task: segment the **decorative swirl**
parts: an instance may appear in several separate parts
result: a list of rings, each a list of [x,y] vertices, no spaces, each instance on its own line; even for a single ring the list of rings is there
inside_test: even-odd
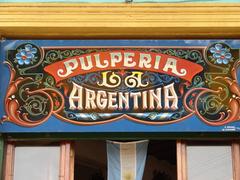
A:
[[[70,50],[65,50],[60,53],[60,58],[63,59],[70,57],[74,56],[73,55],[72,51]]]
[[[163,50],[163,54],[168,54],[169,55],[178,57],[177,52],[176,54],[176,50],[172,49],[168,49],[164,51]]]
[[[149,72],[145,72],[142,77],[142,83],[147,83],[147,81],[150,85],[157,86],[171,83],[172,82],[178,83],[180,82],[180,78],[179,78],[175,76],[171,76],[164,74],[155,73]]]
[[[43,66],[46,64],[50,64],[54,62],[59,59],[60,59],[60,51],[58,50],[51,50],[47,52],[45,56],[45,59],[42,65]]]
[[[102,73],[92,73],[88,74],[82,77],[85,77],[85,83],[87,84],[88,83],[94,86],[98,83],[97,82],[101,81],[102,79],[101,80],[101,75],[100,74]]]
[[[60,49],[43,49],[46,53],[44,58],[37,60],[35,58],[41,58],[41,49],[37,48],[38,52],[36,54],[34,49],[30,50],[34,52],[31,56],[26,52],[17,55],[19,48],[11,51],[8,62],[11,62],[11,78],[8,91],[5,99],[7,116],[5,120],[27,127],[32,127],[43,123],[53,114],[63,120],[77,124],[94,124],[109,122],[115,118],[128,118],[136,122],[155,124],[165,124],[178,122],[194,113],[204,122],[209,125],[217,126],[232,122],[239,120],[240,114],[240,88],[238,84],[236,70],[239,63],[234,63],[239,55],[239,49],[235,50],[222,43],[220,49],[224,57],[218,57],[222,54],[218,51],[220,43],[215,43],[206,49],[206,57],[203,56],[204,49],[181,48],[181,47],[171,49],[149,48],[123,48],[127,50],[137,50],[143,52],[153,52],[165,54],[185,59],[203,65],[204,71],[193,77],[192,82],[185,81],[175,76],[150,72],[134,71],[131,69],[110,71],[106,72],[105,76],[100,72],[81,75],[62,81],[56,84],[53,77],[43,73],[44,66],[70,57],[99,51],[122,50],[122,48],[104,48]],[[175,83],[176,92],[179,100],[179,108],[175,111],[162,109],[155,112],[149,112],[149,109],[142,113],[137,111],[127,110],[118,114],[116,113],[90,113],[84,110],[80,113],[76,110],[72,111],[63,106],[69,104],[64,102],[69,96],[72,82],[83,85],[87,88],[94,87],[94,90],[114,90],[124,92],[134,92],[139,91],[143,92],[147,89],[163,86],[170,83]],[[186,69],[181,69],[178,75],[186,74]],[[211,61],[210,56],[216,59]],[[180,101],[183,99],[183,107]],[[209,61],[204,59],[209,57]],[[228,73],[231,69],[231,75]],[[224,68],[219,67],[221,64]],[[210,68],[205,65],[210,65]]]
[[[179,57],[181,57],[187,59],[188,58],[187,51],[186,51],[182,49],[178,49],[180,50],[176,50],[174,54],[178,56]]]
[[[35,76],[35,81],[40,82],[42,81],[44,75],[41,73],[37,73]]]
[[[179,119],[183,117],[183,113],[181,112],[176,112],[178,113],[174,113],[170,118],[170,119],[174,119],[175,120]]]
[[[188,86],[187,85],[187,89],[189,89],[203,87],[205,86],[205,83],[203,79],[200,75],[197,75],[193,78],[192,83],[192,84]]]
[[[60,59],[60,60],[75,56],[79,56],[79,55],[91,53],[97,51],[93,49],[71,49],[67,50],[69,49],[65,50],[67,49],[63,50],[51,50],[47,51],[45,56],[45,60],[42,65],[43,67],[46,64],[50,64]]]
[[[24,107],[27,111],[29,114],[29,115],[34,116],[45,115],[49,113],[47,112],[46,111],[46,104],[48,103],[48,99],[43,97],[44,96],[37,95],[33,95],[29,97],[26,101],[24,105]]]
[[[232,113],[223,107],[221,103],[215,101],[213,104],[213,101],[213,99],[211,99],[212,102],[210,102],[211,104],[211,108],[209,108],[213,111],[210,113],[209,112],[206,114],[202,114],[201,109],[201,108],[195,108],[198,106],[202,103],[201,98],[202,96],[206,96],[208,93],[212,93],[216,95],[216,97],[219,92],[220,91],[205,90],[201,92],[200,92],[198,96],[196,97],[195,104],[194,104],[196,113],[201,119],[201,120],[210,125],[219,126],[237,120],[231,115]],[[231,99],[229,102],[229,107],[231,108],[234,106],[231,106]],[[213,95],[212,97],[214,97]],[[200,103],[199,101],[200,99]],[[235,109],[234,111],[236,111]],[[239,111],[238,109],[237,111]]]
[[[220,97],[216,94],[210,94],[203,97],[199,100],[202,103],[198,103],[201,105],[202,109],[200,110],[199,111],[201,115],[205,116],[209,115],[208,116],[212,115],[210,116],[217,116],[215,115],[221,112],[219,111],[223,111],[222,110],[224,106],[224,105]],[[200,109],[200,106],[197,107]]]
[[[196,87],[203,87],[205,83],[204,82],[202,77],[198,75],[194,77],[193,80],[193,85]]]
[[[147,50],[147,48],[145,52],[150,52],[148,51],[158,53],[163,53],[162,49],[157,49],[153,48],[155,49],[151,49]],[[140,51],[141,51],[141,50],[140,49]]]
[[[73,56],[77,56],[85,53],[86,52],[80,49],[74,49],[76,50],[72,50],[72,52],[71,52]]]
[[[41,124],[47,120],[50,116],[53,109],[53,105],[51,100],[47,105],[45,104],[41,104],[41,100],[39,99],[34,99],[34,97],[41,97],[41,99],[50,99],[49,95],[43,91],[42,91],[36,90],[38,91],[27,92],[32,95],[31,96],[28,100],[26,105],[20,106],[20,104],[23,104],[17,97],[16,95],[11,95],[11,97],[6,97],[5,101],[6,105],[6,109],[7,117],[5,121],[7,120],[12,122],[21,126],[30,127],[39,126],[37,125]],[[13,83],[11,86],[15,86]],[[13,92],[11,93],[15,93],[17,92]],[[25,109],[26,111],[22,110]],[[38,96],[35,95],[38,94]]]
[[[72,120],[77,121],[75,120],[79,121],[79,120],[87,122],[98,121],[104,121],[104,120],[118,117],[123,114],[117,113],[77,113],[70,111],[64,111],[65,116],[69,119]]]
[[[195,62],[200,64],[200,63],[204,65],[205,65],[205,60],[204,62],[203,57],[200,51],[196,50],[190,50],[188,56],[190,60],[194,60]]]
[[[16,74],[14,69],[9,66],[12,75],[8,90],[6,95],[5,102],[5,108],[7,116],[3,121],[10,121],[21,126],[30,127],[38,126],[47,120],[51,116],[52,112],[56,112],[63,108],[64,100],[63,96],[57,91],[53,89],[44,88],[42,89],[37,89],[37,83],[35,83],[33,79],[28,77],[24,78],[20,77],[15,80],[15,76]],[[60,102],[58,106],[52,100],[54,96],[58,98]],[[33,90],[29,89],[33,88]]]
[[[75,113],[71,112],[64,111],[64,112],[66,116],[66,118],[73,120],[77,120],[78,118]]]
[[[240,88],[236,81],[236,69],[240,63],[239,61],[235,63],[231,73],[233,79],[226,77],[218,76],[214,78],[207,78],[213,80],[208,83],[214,89],[214,81],[217,85],[221,85],[224,87],[218,87],[215,91],[207,88],[195,88],[189,91],[185,96],[183,102],[184,102],[184,106],[188,111],[196,113],[202,121],[209,125],[219,126],[235,121],[239,120],[240,114]],[[189,99],[191,94],[194,94],[195,99],[193,100]],[[229,85],[227,86],[223,84],[218,81],[224,81]],[[232,94],[230,97],[228,93],[229,90]],[[199,94],[195,92],[200,91]]]
[[[55,80],[54,79],[52,76],[47,76],[47,78],[45,80],[43,84],[46,86],[44,87],[51,88],[49,87],[54,87]]]
[[[202,54],[199,50],[191,50],[175,49],[169,49],[165,50],[161,53],[171,55],[177,57],[191,60],[196,62],[197,63],[205,65],[205,64]]]
[[[66,80],[68,81],[66,82],[70,83],[75,82],[77,84],[81,84],[85,82],[86,78],[86,76],[82,75],[77,75],[79,76],[75,76]]]
[[[184,68],[180,69],[180,73],[175,71],[174,73],[179,76],[185,76],[187,73],[186,69],[182,69]]]

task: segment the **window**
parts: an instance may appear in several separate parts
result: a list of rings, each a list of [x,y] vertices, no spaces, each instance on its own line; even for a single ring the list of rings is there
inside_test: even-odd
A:
[[[31,179],[38,180],[65,180],[73,177],[71,173],[71,164],[73,163],[73,159],[71,158],[71,154],[70,143],[52,143],[46,142],[42,143],[40,142],[35,145],[36,143],[31,142],[25,143],[15,143],[11,142],[7,144],[6,150],[5,163],[5,167],[4,180],[33,180]]]
[[[229,179],[237,180],[240,178],[239,173],[239,156],[240,158],[239,144],[237,143],[212,141],[212,142],[186,142],[178,141],[177,146],[178,156],[178,180],[198,180],[202,179],[209,180],[231,180]]]
[[[51,180],[58,179],[59,173],[60,151],[60,147],[58,146],[49,146],[51,147],[43,146],[39,146],[33,147],[29,146],[23,147],[20,146],[15,148],[14,162],[14,167],[13,180],[44,180],[42,179]]]
[[[90,178],[100,180],[107,179],[107,173],[106,142],[103,140],[80,140],[82,141],[64,142],[27,142],[8,142],[6,146],[4,180],[64,180],[84,180]],[[174,141],[151,140],[148,147],[148,151],[144,175],[143,179],[147,179],[152,180],[161,178],[165,179],[192,180],[240,180],[240,143],[229,141],[224,142],[214,141],[182,141],[178,140],[176,144]]]
[[[228,180],[233,179],[232,165],[231,146],[229,145],[223,145],[219,146],[213,145],[191,145],[187,146],[187,162],[188,170],[187,168],[188,179],[191,180],[203,180],[201,179],[210,180]]]

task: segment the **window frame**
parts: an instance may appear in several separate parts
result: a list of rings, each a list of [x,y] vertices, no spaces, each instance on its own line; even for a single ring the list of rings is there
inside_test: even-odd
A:
[[[60,148],[60,154],[59,161],[60,159],[59,170],[59,180],[73,180],[74,174],[74,152],[72,146],[72,144],[68,141],[63,141],[53,146],[59,146]],[[3,179],[6,180],[13,180],[14,172],[14,164],[15,148],[19,146],[26,147],[27,147],[41,146],[46,147],[50,145],[43,145],[42,146],[41,141],[37,142],[30,142],[32,143],[27,142],[27,146],[25,142],[13,142],[9,141],[6,143],[5,150],[5,157],[4,162]]]
[[[209,145],[213,146],[215,145],[211,142],[217,142],[217,146],[220,143],[224,145],[229,145],[231,146],[232,156],[232,164],[233,180],[239,180],[240,178],[240,142],[232,140],[228,141],[215,140],[195,141],[193,143],[192,139],[191,141],[178,140],[180,141],[177,141],[177,166],[178,180],[188,180],[187,173],[188,168],[187,165],[187,146],[190,145],[201,145],[205,144],[212,143]]]
[[[220,144],[224,145],[231,145],[232,155],[232,162],[233,180],[238,180],[240,177],[240,141],[236,140],[230,140],[226,141],[218,140],[195,140],[197,141],[189,140],[176,140],[176,144],[177,172],[177,180],[188,180],[187,173],[187,151],[186,149],[188,144],[191,145],[201,145],[209,143],[216,142],[218,146]],[[74,151],[73,142],[67,141],[62,141],[59,143],[60,149],[60,163],[59,180],[74,180]],[[20,145],[24,146],[24,142],[17,142],[7,141],[5,148],[5,154],[3,180],[13,180],[14,164],[14,152],[16,146]],[[31,144],[34,145],[41,145],[41,141]],[[209,145],[214,145],[213,143]]]

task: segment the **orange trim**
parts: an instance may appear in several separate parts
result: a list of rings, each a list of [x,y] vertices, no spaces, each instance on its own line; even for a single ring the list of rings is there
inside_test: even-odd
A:
[[[10,143],[8,143],[6,147],[5,162],[4,178],[4,180],[13,180],[14,172],[14,151],[15,147],[14,144]]]

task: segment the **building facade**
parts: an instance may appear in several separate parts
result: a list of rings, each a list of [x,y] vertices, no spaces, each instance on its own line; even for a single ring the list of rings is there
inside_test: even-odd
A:
[[[6,180],[25,179],[105,179],[109,178],[109,160],[106,140],[121,142],[133,142],[141,140],[149,140],[145,165],[142,179],[176,179],[180,180],[217,179],[239,179],[240,156],[239,131],[239,88],[238,71],[240,42],[238,38],[239,34],[239,3],[197,3],[0,3],[1,65],[0,87],[1,111],[1,177]],[[137,173],[132,176],[116,176],[120,179],[138,179]]]

